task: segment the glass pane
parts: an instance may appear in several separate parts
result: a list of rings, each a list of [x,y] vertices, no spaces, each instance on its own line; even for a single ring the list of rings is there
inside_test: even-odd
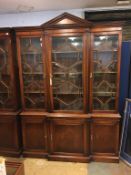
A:
[[[97,35],[96,37],[95,35],[94,42],[94,50],[107,51],[113,50],[117,50],[118,48],[118,35]]]
[[[82,60],[83,56],[82,49],[82,37],[77,37],[73,36],[75,37],[53,37],[52,42],[52,62],[53,82],[53,88],[54,108],[56,110],[82,110],[83,108],[83,97],[82,76]]]
[[[20,41],[21,45],[21,49],[22,67],[23,74],[24,88],[24,95],[26,108],[44,108],[44,78],[43,71],[44,73],[43,67],[44,67],[42,59],[42,49],[40,39],[39,37],[34,37],[30,38],[22,38]]]
[[[114,110],[115,108],[116,93],[117,75],[117,69],[118,45],[118,35],[96,35],[94,38],[93,60],[93,109],[96,110]]]
[[[9,39],[5,38],[1,39],[0,40],[0,106],[1,110],[3,108],[10,108],[14,107],[13,96],[12,86],[11,82],[10,71],[11,71],[10,66],[10,59],[12,59],[8,56],[10,55],[9,51],[9,47],[10,43]]]

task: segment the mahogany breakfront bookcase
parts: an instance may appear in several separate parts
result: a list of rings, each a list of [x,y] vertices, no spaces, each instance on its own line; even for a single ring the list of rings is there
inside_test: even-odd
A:
[[[41,157],[46,157],[52,160],[76,161],[83,162],[88,162],[92,160],[99,161],[114,162],[118,162],[119,144],[119,124],[120,116],[118,112],[119,82],[121,42],[121,27],[92,27],[91,23],[78,17],[76,17],[67,13],[61,15],[38,27],[33,27],[15,28],[16,36],[17,53],[21,95],[22,111],[19,115],[21,119],[22,141],[22,153],[24,156]]]

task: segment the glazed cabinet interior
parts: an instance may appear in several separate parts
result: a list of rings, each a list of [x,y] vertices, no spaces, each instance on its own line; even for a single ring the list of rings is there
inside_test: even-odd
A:
[[[94,30],[94,32],[91,37],[92,41],[91,54],[91,74],[90,72],[91,78],[91,88],[90,101],[91,105],[90,107],[91,111],[98,111],[96,112],[102,111],[117,112],[118,101],[119,87],[119,75],[120,59],[121,39],[119,33],[119,32],[112,31],[106,32],[99,32]]]
[[[18,115],[19,113],[19,88],[17,79],[18,77],[14,74],[18,74],[15,55],[12,50],[16,47],[13,44],[14,39],[13,38],[13,34],[10,29],[1,29],[0,32],[0,141],[1,139],[0,146],[0,154],[3,155],[16,156],[20,155],[21,149],[21,145],[19,137],[20,136],[19,119]]]
[[[21,126],[15,125],[22,143],[22,155],[30,157],[45,157],[51,160],[86,162],[92,161],[119,162],[119,126],[120,116],[118,113],[119,87],[120,65],[121,43],[121,27],[107,27],[103,26],[99,27],[92,26],[92,23],[80,18],[67,13],[65,13],[37,27],[32,27],[14,28],[16,40],[16,45],[19,76],[20,89],[21,101],[21,110],[18,117]],[[13,60],[8,39],[9,36],[6,36],[7,39],[0,38],[0,55],[1,59],[0,70],[0,106],[2,111],[4,108],[13,109],[17,103],[17,98],[18,88],[14,87],[15,83],[15,64],[13,68]],[[0,133],[0,138],[4,137]],[[12,59],[8,59],[9,55]]]
[[[22,99],[22,104],[23,110],[44,110],[45,108],[45,81],[44,77],[45,75],[44,68],[44,64],[42,56],[42,33],[40,32],[24,32],[23,34],[19,33],[17,36],[17,45],[19,49],[17,50],[18,52],[18,59],[20,76],[20,80]]]
[[[66,34],[63,30],[57,31],[47,31],[46,33],[49,33],[47,37],[45,33],[44,35],[43,45],[44,45],[44,41],[48,40],[47,41],[48,48],[45,48],[45,57],[43,58],[47,59],[47,63],[48,71],[47,73],[49,78],[47,83],[48,83],[50,98],[50,106],[51,112],[70,112],[68,113],[74,112],[83,113],[87,108],[87,94],[86,96],[87,91],[88,79],[85,75],[89,71],[87,70],[88,60],[87,55],[85,51],[86,48],[88,50],[86,39],[87,39],[87,32],[84,31],[86,30],[75,30],[75,29],[71,31],[67,29]]]
[[[80,112],[83,108],[83,89],[82,78],[83,80],[82,71],[83,56],[82,53],[83,53],[82,48],[82,44],[83,44],[81,36],[60,36],[56,37],[52,37],[52,41],[51,46],[52,44],[51,57],[52,79],[52,83],[53,109],[56,110],[80,110]],[[73,43],[78,43],[78,46],[77,44]]]

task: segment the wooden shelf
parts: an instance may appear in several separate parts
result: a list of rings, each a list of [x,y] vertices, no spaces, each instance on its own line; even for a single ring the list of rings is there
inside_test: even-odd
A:
[[[41,55],[43,53],[41,52],[21,52],[21,55]]]
[[[95,96],[111,96],[114,95],[112,96],[116,95],[116,92],[94,92],[92,93],[97,95]]]
[[[81,94],[77,93],[54,93],[52,94],[59,95],[83,95],[83,91]]]
[[[28,73],[23,72],[24,75],[44,75],[44,73],[42,72],[40,72]]]
[[[24,94],[44,94],[46,92],[42,91],[28,91],[30,92],[26,91],[25,90]]]
[[[82,53],[82,51],[52,51],[53,54],[65,54],[70,53],[68,54],[73,53]]]
[[[108,93],[106,94],[111,93],[117,93],[115,92],[92,92],[95,93]]]
[[[92,72],[95,74],[117,74],[117,72]]]
[[[93,49],[94,52],[117,52],[118,50],[119,49],[107,50],[99,50]]]
[[[81,75],[83,73],[81,72],[73,72],[75,73],[71,72],[67,73],[61,72],[55,72],[57,73],[53,73],[53,75],[66,75],[64,74],[73,75]]]

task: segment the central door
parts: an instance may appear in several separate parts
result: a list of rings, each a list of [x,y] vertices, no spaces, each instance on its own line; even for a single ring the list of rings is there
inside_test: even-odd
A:
[[[86,46],[85,37],[88,37],[82,33],[78,35],[77,33],[68,33],[67,31],[66,36],[64,33],[58,34],[51,34],[49,38],[48,38],[50,50],[49,48],[49,61],[48,59],[49,65],[49,69],[50,69],[48,73],[50,77],[49,87],[50,91],[51,107],[52,111],[74,112],[83,112],[85,108],[86,110],[87,108],[87,103],[86,99],[87,97],[85,93],[87,93],[87,81],[86,76],[84,77],[83,75],[87,75],[83,73],[87,71],[87,61],[88,63],[87,57],[84,52],[85,52],[84,46],[85,48]]]

